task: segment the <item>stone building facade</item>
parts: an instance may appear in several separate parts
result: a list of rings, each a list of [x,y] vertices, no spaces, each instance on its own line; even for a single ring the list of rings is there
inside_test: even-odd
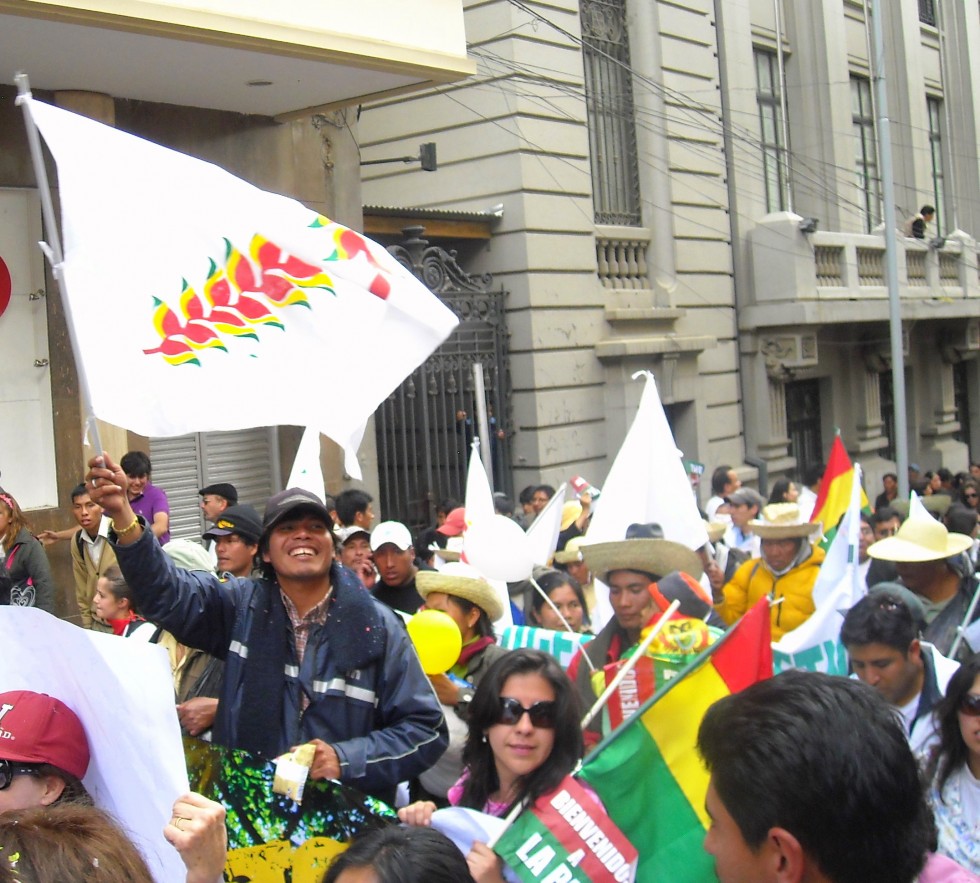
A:
[[[838,426],[851,452],[865,467],[871,487],[895,464],[877,132],[870,76],[867,6],[862,0],[689,0],[683,3],[630,0],[472,0],[466,3],[466,31],[477,75],[448,87],[369,105],[360,118],[364,159],[409,153],[421,140],[438,143],[439,173],[386,165],[366,166],[362,188],[368,205],[491,212],[501,215],[488,241],[459,243],[470,272],[491,272],[507,291],[513,392],[509,426],[515,486],[583,474],[601,484],[639,399],[638,369],[654,371],[679,446],[687,457],[708,466],[731,462],[748,482],[800,471],[823,457]],[[882,7],[899,222],[927,202],[940,208],[926,241],[900,239],[899,273],[906,341],[910,455],[925,468],[965,468],[971,439],[980,453],[977,259],[980,12],[976,4],[898,0]]]

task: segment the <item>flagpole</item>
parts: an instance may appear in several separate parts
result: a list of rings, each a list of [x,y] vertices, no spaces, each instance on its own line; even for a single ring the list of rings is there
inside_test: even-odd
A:
[[[16,103],[23,107],[26,130],[40,198],[44,223],[50,242],[38,242],[48,261],[60,293],[78,379],[81,409],[84,419],[84,440],[90,442],[98,456],[104,453],[92,407],[89,387],[82,363],[69,299],[65,295],[65,284],[63,276],[63,252],[38,130],[31,114],[29,101],[32,97],[28,76],[23,72],[17,72],[14,78],[18,88]]]
[[[582,729],[588,726],[596,715],[608,701],[610,697],[628,673],[633,669],[652,642],[661,632],[674,612],[680,607],[680,601],[676,598],[659,618],[650,632],[624,666],[617,673],[612,681],[583,718],[581,724]],[[583,654],[587,651],[583,648]]]

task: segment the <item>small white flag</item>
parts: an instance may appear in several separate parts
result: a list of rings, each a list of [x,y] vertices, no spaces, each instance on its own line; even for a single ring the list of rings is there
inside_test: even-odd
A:
[[[526,532],[530,553],[535,564],[546,566],[555,552],[561,528],[562,512],[566,497],[567,485],[563,483],[537,516]]]
[[[291,488],[298,487],[315,494],[320,501],[325,501],[325,486],[320,458],[321,445],[319,431],[312,427],[307,427],[304,432],[298,448],[286,487]]]

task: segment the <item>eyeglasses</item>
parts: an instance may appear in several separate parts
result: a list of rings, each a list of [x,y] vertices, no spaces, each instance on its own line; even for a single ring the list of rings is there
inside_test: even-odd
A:
[[[974,717],[980,716],[980,695],[972,694],[965,694],[961,700],[959,710],[963,714]]]
[[[500,697],[500,706],[498,718],[498,723],[509,725],[517,724],[525,713],[528,714],[531,724],[536,727],[548,729],[555,728],[555,713],[556,703],[552,701],[537,701],[529,707],[525,707],[515,699],[507,697]]]
[[[974,492],[967,492],[963,494],[966,499],[978,499],[978,494]]]
[[[17,765],[7,760],[0,760],[0,791],[4,791],[10,787],[16,775],[33,775],[36,771],[36,766]]]

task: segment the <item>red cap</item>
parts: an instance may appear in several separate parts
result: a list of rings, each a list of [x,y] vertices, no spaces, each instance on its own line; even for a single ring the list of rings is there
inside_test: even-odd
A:
[[[465,513],[465,509],[461,506],[449,512],[443,525],[437,528],[437,532],[448,537],[454,537],[459,536],[466,530]]]
[[[0,692],[0,759],[29,763],[48,763],[82,780],[89,766],[90,754],[85,731],[77,715],[61,701],[48,695],[29,691]]]

